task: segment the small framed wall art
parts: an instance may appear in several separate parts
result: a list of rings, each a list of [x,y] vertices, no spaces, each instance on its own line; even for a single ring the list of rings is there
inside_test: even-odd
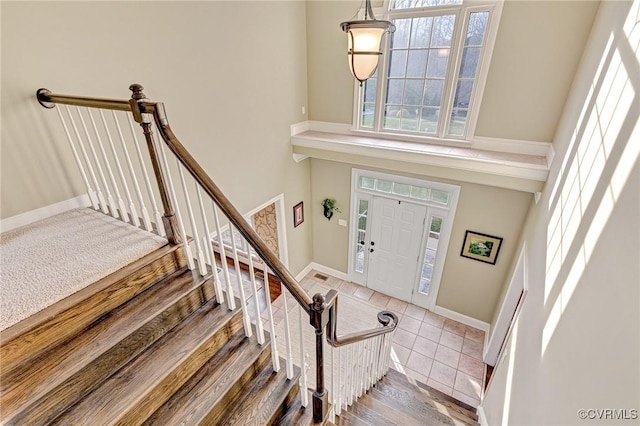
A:
[[[304,222],[304,211],[303,202],[301,201],[293,207],[294,228],[298,226]]]
[[[503,239],[503,238],[467,230],[465,235],[464,242],[462,247],[461,256],[487,263],[495,265],[497,258]]]

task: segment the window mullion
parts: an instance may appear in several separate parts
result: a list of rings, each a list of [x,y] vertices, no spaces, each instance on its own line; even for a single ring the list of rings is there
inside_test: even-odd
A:
[[[376,102],[375,107],[373,129],[378,132],[382,130],[382,126],[385,104],[385,98],[390,61],[391,51],[390,47],[391,45],[391,34],[387,34],[384,41],[384,46],[383,50],[386,54],[383,55],[378,65],[376,91]]]
[[[456,13],[454,32],[451,47],[451,57],[448,66],[445,82],[442,104],[440,114],[440,119],[438,123],[437,134],[439,138],[445,138],[451,117],[453,106],[455,88],[460,67],[462,49],[461,48],[465,38],[462,35],[464,31],[465,25],[466,17],[466,13],[464,8]]]

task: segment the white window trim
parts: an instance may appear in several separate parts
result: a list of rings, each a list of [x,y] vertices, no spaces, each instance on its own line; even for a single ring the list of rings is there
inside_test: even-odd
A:
[[[381,19],[394,19],[399,17],[414,16],[415,11],[425,10],[424,16],[436,15],[446,11],[455,11],[457,22],[462,11],[464,13],[462,27],[466,27],[470,13],[476,11],[491,10],[485,36],[485,44],[478,64],[476,84],[470,102],[464,135],[457,137],[447,137],[445,133],[450,119],[450,115],[453,108],[451,99],[454,95],[454,79],[447,79],[443,93],[445,99],[442,104],[445,112],[444,120],[438,124],[438,130],[436,135],[421,135],[414,132],[404,132],[398,129],[388,130],[381,129],[382,113],[384,106],[382,91],[383,81],[387,77],[380,74],[378,78],[375,121],[373,129],[361,128],[360,121],[364,86],[360,87],[359,83],[354,78],[354,90],[352,124],[351,132],[361,136],[389,138],[413,142],[434,143],[459,146],[462,141],[470,145],[475,136],[475,130],[480,109],[480,102],[483,96],[503,8],[504,0],[483,0],[483,5],[470,5],[462,9],[458,7],[445,6],[389,12],[389,0],[384,0],[383,7],[374,9],[374,14]],[[452,59],[448,65],[448,69],[455,65],[458,69],[462,53],[461,43],[459,34],[455,34],[452,43]],[[384,40],[383,54],[378,65],[378,70],[386,70],[388,66],[389,56],[390,37],[388,33]]]
[[[430,301],[427,309],[434,310],[448,249],[460,193],[460,186],[398,175],[390,174],[362,169],[352,168],[350,208],[349,243],[347,276],[350,281],[362,283],[361,277],[367,273],[368,267],[366,261],[363,273],[357,273],[354,268],[355,260],[355,244],[357,236],[357,208],[356,203],[359,194],[368,196],[370,209],[373,196],[385,197],[397,200],[403,200],[415,204],[427,206],[427,214],[432,209],[447,212],[441,233],[440,247],[437,254],[430,286]],[[391,194],[359,188],[358,181],[361,176],[387,180],[399,183],[419,186],[423,186],[448,192],[450,196],[447,205],[434,202],[407,197],[396,194]],[[423,262],[426,246],[426,238],[428,230],[425,224],[420,251],[420,258]],[[416,270],[421,270],[423,263],[417,261]],[[414,291],[421,276],[417,275],[414,284]],[[369,233],[371,218],[367,219],[367,233]]]

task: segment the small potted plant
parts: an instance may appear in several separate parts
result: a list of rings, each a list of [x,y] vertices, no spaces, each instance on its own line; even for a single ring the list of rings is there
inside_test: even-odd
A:
[[[325,198],[321,203],[324,208],[324,215],[329,221],[335,212],[341,213],[341,210],[336,206],[336,202],[335,199],[327,198]]]

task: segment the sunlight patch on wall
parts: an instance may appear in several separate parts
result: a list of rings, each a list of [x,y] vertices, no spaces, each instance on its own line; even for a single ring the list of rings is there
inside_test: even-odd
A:
[[[629,72],[637,74],[640,63],[640,26],[637,21],[640,14],[640,1],[635,1],[624,25],[625,33],[615,32],[611,34],[575,129],[550,201],[550,218],[547,230],[547,272],[544,295],[546,307],[552,302],[543,331],[542,352],[543,356],[563,315],[581,280],[613,211],[616,203],[640,155],[638,120],[639,104],[637,82],[630,77]]]

